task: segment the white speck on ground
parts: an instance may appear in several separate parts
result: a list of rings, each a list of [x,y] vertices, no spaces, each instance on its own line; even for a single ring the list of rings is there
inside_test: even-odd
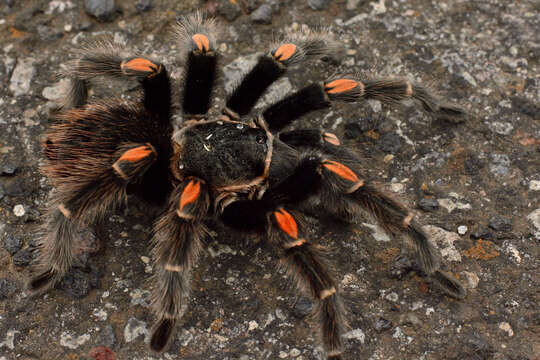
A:
[[[149,331],[146,326],[146,323],[135,318],[131,317],[128,321],[124,329],[124,338],[127,343],[132,341],[141,335],[144,335],[145,341],[149,336]]]
[[[21,217],[25,215],[25,210],[23,205],[19,204],[14,206],[13,211],[14,215],[18,217]]]
[[[19,331],[15,330],[8,330],[6,335],[6,339],[2,342],[0,344],[0,348],[4,347],[4,346],[12,350],[14,350],[15,346],[14,347],[15,334],[19,333]]]
[[[91,338],[89,334],[87,334],[81,335],[76,338],[75,338],[67,332],[63,332],[61,335],[60,340],[60,344],[65,347],[67,347],[71,349],[75,349],[87,342]]]
[[[360,341],[361,344],[364,344],[365,340],[365,335],[363,331],[359,328],[358,328],[341,335],[346,339],[355,339],[359,341]]]

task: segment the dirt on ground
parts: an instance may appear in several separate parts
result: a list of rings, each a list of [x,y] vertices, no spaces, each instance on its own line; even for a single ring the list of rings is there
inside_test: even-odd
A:
[[[57,73],[83,43],[106,36],[121,46],[148,55],[166,65],[179,91],[182,68],[180,48],[171,30],[177,19],[202,9],[219,20],[221,27],[218,43],[222,72],[213,106],[220,110],[229,88],[255,62],[251,54],[267,52],[269,43],[288,29],[327,27],[340,45],[330,57],[292,68],[273,90],[276,97],[336,74],[358,74],[362,77],[403,77],[430,86],[435,92],[468,111],[465,121],[457,123],[434,119],[412,103],[392,107],[373,100],[358,104],[337,103],[328,111],[316,111],[294,123],[294,128],[319,127],[332,131],[362,155],[366,178],[378,181],[413,210],[442,254],[445,270],[457,276],[467,289],[467,297],[459,301],[445,296],[417,271],[408,272],[411,260],[401,250],[401,239],[390,239],[369,216],[350,226],[331,218],[310,221],[312,240],[331,248],[340,287],[348,309],[344,358],[349,359],[457,359],[540,360],[540,278],[539,274],[540,212],[540,6],[538,1],[318,0],[186,0],[80,0],[24,1],[0,0],[0,129],[0,360],[74,359],[325,359],[309,315],[314,302],[295,290],[276,266],[277,258],[256,236],[241,236],[215,222],[204,253],[194,272],[192,298],[169,349],[163,355],[149,352],[147,342],[154,318],[149,305],[153,267],[149,247],[154,209],[133,197],[122,211],[108,214],[98,232],[86,234],[90,244],[103,244],[97,253],[85,255],[56,289],[40,297],[30,298],[24,286],[38,248],[43,214],[51,185],[38,169],[43,157],[40,143],[49,123],[49,115],[64,97]],[[91,97],[119,96],[128,101],[139,98],[137,83],[106,80],[95,86]]]

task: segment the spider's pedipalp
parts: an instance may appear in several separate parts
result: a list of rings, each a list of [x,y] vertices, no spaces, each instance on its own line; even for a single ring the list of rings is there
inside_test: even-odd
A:
[[[156,266],[154,278],[155,284],[152,301],[154,310],[157,315],[157,321],[153,328],[151,337],[150,346],[154,351],[162,351],[166,346],[172,334],[177,320],[182,316],[190,290],[191,270],[197,260],[202,247],[202,240],[207,231],[205,227],[201,222],[208,210],[210,203],[208,189],[200,179],[190,178],[181,183],[170,196],[168,211],[156,222],[153,243],[153,255]]]

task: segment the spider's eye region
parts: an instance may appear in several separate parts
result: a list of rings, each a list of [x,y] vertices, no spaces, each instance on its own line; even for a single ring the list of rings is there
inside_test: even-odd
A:
[[[256,142],[259,144],[265,144],[267,139],[265,135],[260,134],[256,136]]]

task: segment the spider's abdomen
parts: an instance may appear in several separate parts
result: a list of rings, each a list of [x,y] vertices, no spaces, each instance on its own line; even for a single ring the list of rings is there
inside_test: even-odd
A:
[[[183,177],[190,176],[198,177],[217,187],[221,187],[240,183],[251,180],[262,175],[264,171],[268,148],[266,132],[262,129],[251,127],[243,123],[224,121],[209,121],[186,127],[175,134],[173,138],[176,148],[172,166],[175,172]]]

